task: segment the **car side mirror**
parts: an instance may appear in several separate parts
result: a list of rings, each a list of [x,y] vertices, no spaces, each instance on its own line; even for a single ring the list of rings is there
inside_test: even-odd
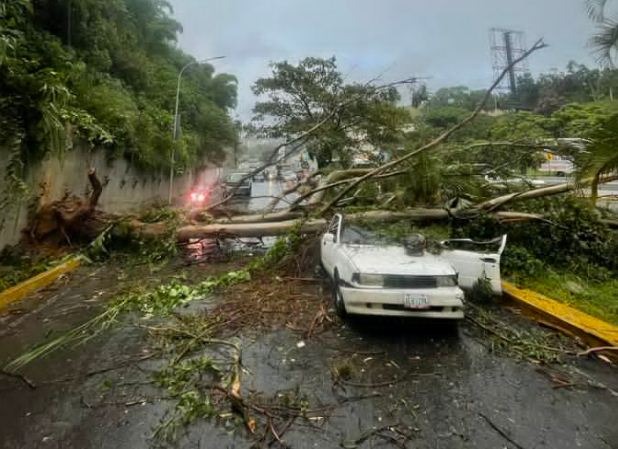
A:
[[[335,239],[335,238],[334,234],[330,233],[326,233],[325,235],[324,233],[324,242],[327,243],[334,243]]]

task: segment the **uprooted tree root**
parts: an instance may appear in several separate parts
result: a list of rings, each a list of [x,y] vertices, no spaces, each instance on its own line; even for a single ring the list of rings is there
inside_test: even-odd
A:
[[[71,245],[74,240],[81,240],[90,241],[100,234],[107,225],[102,213],[96,209],[103,190],[103,185],[97,176],[95,169],[91,168],[88,173],[88,178],[92,192],[86,197],[67,194],[61,199],[40,206],[32,219],[26,232],[27,237],[33,242],[38,243],[43,242],[64,242]]]

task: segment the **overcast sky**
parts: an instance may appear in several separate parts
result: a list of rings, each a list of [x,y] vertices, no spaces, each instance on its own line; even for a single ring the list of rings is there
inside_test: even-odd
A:
[[[385,82],[413,76],[431,76],[427,83],[431,90],[441,87],[464,84],[474,88],[484,88],[493,78],[489,45],[489,28],[499,27],[525,31],[528,46],[542,36],[550,47],[532,56],[529,62],[530,70],[534,73],[556,69],[562,70],[571,59],[594,66],[595,61],[586,43],[594,29],[585,13],[584,0],[172,0],[175,16],[185,29],[179,40],[179,46],[199,59],[225,54],[226,59],[214,62],[216,69],[237,75],[239,82],[239,103],[236,114],[244,120],[249,119],[255,99],[249,87],[256,79],[269,73],[268,62],[284,60],[294,62],[306,56],[337,57],[339,68],[350,80],[365,81],[381,74]]]

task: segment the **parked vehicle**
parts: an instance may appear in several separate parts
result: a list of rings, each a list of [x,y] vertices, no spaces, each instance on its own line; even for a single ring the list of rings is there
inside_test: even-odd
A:
[[[281,180],[285,182],[294,182],[298,181],[298,177],[297,177],[296,173],[292,172],[283,172],[281,175]]]
[[[506,243],[506,236],[490,242],[474,242],[468,239],[460,239],[441,242],[442,250],[439,254],[431,254],[426,251],[424,238],[420,235],[412,236],[403,244],[395,244],[361,227],[345,223],[342,214],[336,214],[321,239],[321,260],[323,267],[332,281],[334,306],[339,315],[354,314],[419,317],[457,320],[464,317],[463,303],[464,293],[462,289],[472,288],[479,279],[487,279],[494,293],[501,294],[500,257]],[[496,251],[474,250],[464,249],[468,246],[488,248],[497,245]]]
[[[235,172],[227,176],[225,180],[225,188],[229,193],[235,189],[235,195],[240,196],[251,196],[252,184],[251,178],[248,173],[244,172]]]

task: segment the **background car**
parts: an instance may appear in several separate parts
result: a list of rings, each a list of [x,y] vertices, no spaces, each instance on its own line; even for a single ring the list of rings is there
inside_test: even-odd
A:
[[[251,196],[252,184],[251,178],[247,172],[236,172],[228,175],[225,179],[224,185],[227,191],[231,192],[235,190],[235,195],[240,196]]]
[[[292,172],[283,172],[281,175],[281,180],[285,182],[294,182],[298,181],[298,177],[297,177],[296,173]]]

